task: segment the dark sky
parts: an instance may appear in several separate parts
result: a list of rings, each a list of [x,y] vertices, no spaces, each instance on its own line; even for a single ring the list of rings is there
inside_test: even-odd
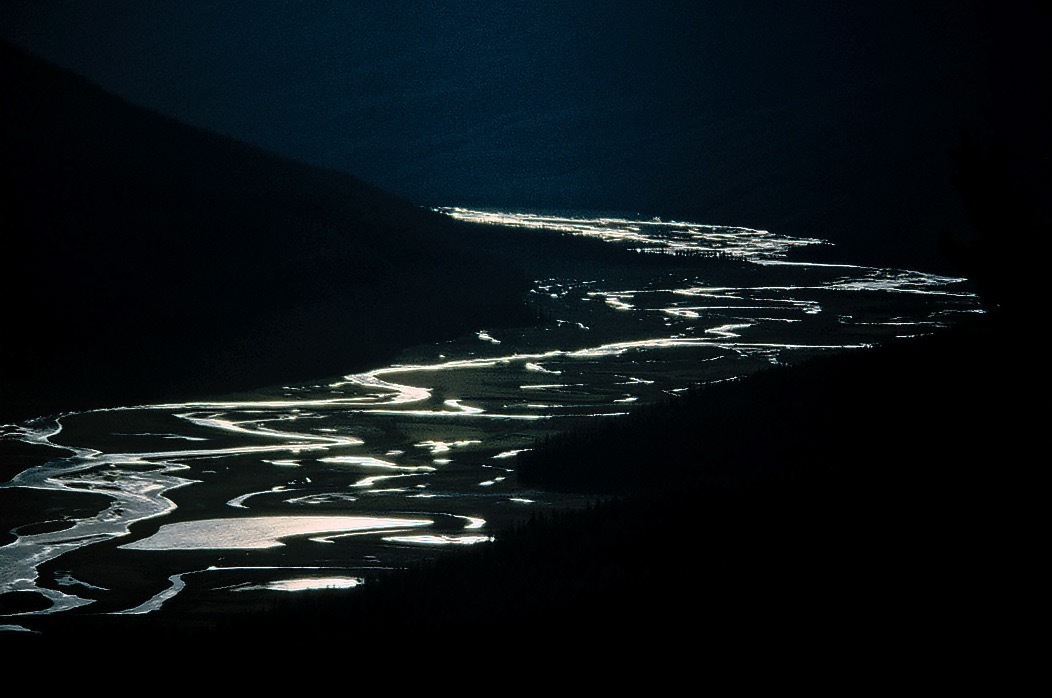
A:
[[[947,153],[963,130],[989,131],[1004,69],[1017,76],[1013,99],[1031,89],[1035,76],[1017,74],[1028,59],[1026,44],[1044,36],[1027,21],[1036,9],[994,18],[984,3],[890,0],[868,3],[799,0],[792,2],[616,2],[349,2],[336,0],[196,2],[6,0],[0,7],[0,34],[142,105],[299,159],[351,172],[420,203],[631,212],[699,217],[711,222],[780,226],[797,233],[843,231],[851,207],[904,208],[916,225],[938,225],[938,216],[909,194],[925,181],[946,178]]]

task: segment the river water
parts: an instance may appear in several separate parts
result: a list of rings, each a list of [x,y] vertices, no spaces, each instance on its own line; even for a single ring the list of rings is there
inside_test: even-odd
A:
[[[764,231],[664,221],[448,209],[442,212],[464,220],[586,235],[651,253],[702,251],[732,254],[746,263],[618,271],[603,278],[548,278],[535,280],[529,300],[547,320],[532,328],[483,329],[454,341],[409,349],[394,365],[312,384],[280,386],[208,402],[136,406],[64,414],[3,426],[0,453],[36,445],[53,457],[0,485],[0,502],[9,530],[0,543],[0,627],[11,631],[30,626],[35,616],[81,610],[102,613],[148,613],[169,605],[259,592],[358,586],[378,573],[457,546],[486,544],[500,528],[546,508],[573,506],[588,499],[522,489],[515,481],[514,458],[538,437],[597,415],[621,415],[633,406],[668,398],[696,383],[740,377],[772,363],[791,362],[823,352],[860,349],[890,337],[920,336],[981,310],[964,280],[911,271],[807,262],[807,249],[821,241],[789,238]]]

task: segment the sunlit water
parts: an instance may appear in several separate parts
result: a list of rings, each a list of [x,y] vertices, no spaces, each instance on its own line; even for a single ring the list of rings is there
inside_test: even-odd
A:
[[[3,427],[3,443],[53,444],[67,449],[58,458],[21,473],[0,488],[1,504],[35,490],[34,507],[14,507],[20,517],[0,550],[0,601],[37,594],[37,603],[12,606],[0,629],[17,630],[30,616],[82,608],[105,613],[149,613],[189,595],[355,587],[379,572],[452,548],[489,542],[500,528],[546,508],[575,505],[582,499],[526,490],[516,484],[513,461],[538,437],[596,415],[620,415],[635,405],[667,398],[695,383],[739,377],[772,363],[789,362],[826,351],[859,349],[886,338],[925,334],[979,308],[963,280],[907,271],[788,261],[785,254],[820,242],[740,228],[621,218],[575,218],[453,209],[442,211],[460,219],[591,236],[648,252],[719,251],[749,261],[744,265],[700,265],[693,271],[656,271],[647,266],[607,278],[539,278],[528,295],[547,321],[530,329],[482,329],[460,340],[408,350],[397,364],[316,384],[279,387],[232,399],[68,413]]]

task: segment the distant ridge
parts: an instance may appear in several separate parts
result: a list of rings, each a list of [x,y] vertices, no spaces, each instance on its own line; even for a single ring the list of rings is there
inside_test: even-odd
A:
[[[0,41],[0,226],[3,254],[0,263],[4,319],[0,414],[5,420],[58,410],[190,397],[338,374],[374,363],[410,343],[453,336],[467,329],[514,320],[522,314],[523,278],[467,246],[456,222],[422,209],[351,176],[298,163],[133,106],[78,77]]]

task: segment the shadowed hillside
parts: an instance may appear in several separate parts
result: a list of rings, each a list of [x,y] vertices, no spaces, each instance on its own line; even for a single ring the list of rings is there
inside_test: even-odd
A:
[[[426,205],[641,212],[666,218],[771,229],[780,233],[830,239],[874,263],[944,272],[946,264],[928,232],[961,224],[963,214],[947,177],[953,165],[947,154],[963,128],[992,143],[1003,136],[1028,147],[1045,138],[1048,110],[1049,14],[1037,0],[894,1],[847,4],[828,0],[750,5],[729,1],[640,3],[601,0],[464,3],[258,2],[100,5],[69,0],[8,0],[0,11],[0,33],[64,65],[72,66],[136,103],[321,165],[348,170]]]
[[[523,278],[467,247],[457,223],[410,205],[353,177],[289,161],[129,105],[78,78],[0,44],[0,214],[5,337],[2,356],[3,417],[24,416],[51,410],[193,396],[342,373],[374,362],[412,343],[522,318]]]

